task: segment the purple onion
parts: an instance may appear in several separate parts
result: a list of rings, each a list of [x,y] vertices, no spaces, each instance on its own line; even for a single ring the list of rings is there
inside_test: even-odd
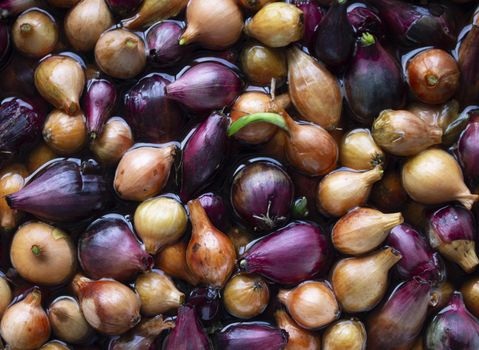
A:
[[[153,73],[139,80],[137,84],[132,87],[126,95],[124,100],[126,115],[133,128],[135,135],[135,139],[138,141],[156,143],[164,143],[179,139],[181,135],[181,131],[186,122],[179,106],[173,101],[166,98],[165,93],[165,88],[170,82],[158,73]]]
[[[166,87],[166,93],[168,97],[181,103],[190,109],[197,112],[201,112],[224,108],[233,102],[236,97],[240,94],[242,87],[242,81],[236,72],[222,64],[214,62],[203,62],[195,65],[187,70],[175,81]]]
[[[206,321],[211,321],[215,319],[219,314],[221,310],[221,295],[220,290],[211,288],[201,287],[200,288],[196,288],[191,291],[187,299],[187,305],[192,307],[196,310],[197,314],[201,320]]]
[[[324,16],[324,12],[317,4],[314,0],[295,0],[294,3],[299,9],[303,11],[304,32],[303,37],[301,41],[306,47],[312,47],[314,42],[315,34],[316,30]]]
[[[433,251],[422,235],[409,225],[405,224],[400,224],[391,230],[386,243],[388,245],[400,252],[402,259],[396,263],[396,268],[400,277],[404,279],[410,279],[416,276],[428,281],[437,282],[442,281],[445,277],[445,267],[443,262],[438,253]]]
[[[437,250],[446,258],[460,265],[462,269],[468,273],[472,272],[479,264],[479,260],[475,251],[476,229],[473,214],[465,208],[460,206],[447,205],[432,213],[427,220],[427,232],[430,244],[433,248]]]
[[[465,36],[460,45],[458,52],[458,65],[461,73],[459,89],[457,97],[463,106],[478,104],[479,88],[479,66],[477,63],[479,60],[479,21],[477,21],[472,26],[469,32]]]
[[[16,209],[30,213],[42,219],[57,222],[71,222],[88,218],[106,208],[110,203],[111,197],[110,186],[100,174],[86,163],[76,159],[60,159],[47,163],[31,176],[23,189],[6,197],[7,202],[12,209]]]
[[[398,63],[392,55],[388,53],[374,37],[368,33],[364,33],[361,38],[354,57],[344,79],[344,83],[347,101],[354,117],[360,122],[370,124],[378,116],[380,112],[386,109],[397,109],[403,106],[405,99],[405,88],[400,67]]]
[[[35,69],[38,63],[36,59],[31,58],[16,54],[15,59],[8,60],[8,62],[2,69],[1,73],[2,79],[0,79],[0,98],[4,98],[13,96],[30,98],[39,95],[35,87],[34,80],[34,75]]]
[[[212,350],[213,348],[209,339],[202,327],[193,307],[189,306],[179,306],[175,327],[167,337],[163,344],[163,350],[177,350],[181,349],[196,350]]]
[[[107,278],[112,278],[119,281],[126,282],[131,280],[140,272],[151,269],[153,265],[153,259],[145,250],[139,242],[131,229],[130,225],[121,217],[106,216],[99,219],[92,223],[81,236],[78,243],[78,255],[81,266],[87,276],[94,279]]]
[[[360,37],[363,34],[367,32],[371,34],[380,39],[384,38],[384,26],[381,20],[377,14],[372,9],[367,7],[362,4],[356,4],[348,8],[347,16],[350,23],[353,27],[356,32],[356,35]]]
[[[182,166],[180,196],[184,202],[188,201],[196,193],[203,188],[216,172],[222,164],[226,157],[226,148],[228,139],[227,135],[228,121],[227,117],[222,114],[214,112],[205,121],[200,124],[184,147],[182,155]]]
[[[259,161],[247,165],[235,174],[231,188],[231,203],[235,212],[239,217],[256,231],[271,230],[278,227],[286,222],[289,217],[294,195],[294,187],[291,179],[287,173],[279,166],[271,162]]]
[[[0,69],[5,65],[9,58],[11,50],[10,32],[9,28],[7,24],[3,22],[0,22]]]
[[[465,307],[461,293],[456,291],[453,294],[447,306],[443,309],[433,318],[426,331],[425,338],[426,349],[443,350],[475,350],[479,349],[479,321]]]
[[[244,253],[240,260],[240,267],[247,272],[252,273],[257,273],[277,283],[289,285],[296,284],[305,280],[310,279],[320,273],[326,272],[329,266],[332,250],[329,242],[320,228],[312,224],[305,222],[293,222],[285,227],[271,234],[260,239]]]
[[[447,7],[437,3],[432,4],[428,7],[419,6],[399,0],[368,0],[379,10],[381,18],[395,38],[403,44],[418,46],[438,46],[446,49],[454,47],[456,42],[455,25]]]
[[[368,349],[392,350],[402,348],[409,348],[420,333],[427,315],[428,306],[430,302],[431,285],[425,281],[418,278],[416,278],[401,284],[395,289],[382,307],[376,311],[369,320],[367,337],[368,345]]]
[[[457,148],[457,153],[466,177],[472,180],[479,180],[479,119],[476,118],[470,121],[460,136],[458,141]]]
[[[14,16],[28,9],[37,5],[36,0],[2,0],[0,3],[0,19],[7,18]]]
[[[121,17],[125,17],[130,14],[136,9],[138,8],[143,1],[144,0],[105,0],[107,4],[112,12],[114,14]]]
[[[284,349],[288,341],[288,334],[285,330],[274,327],[266,323],[254,322],[242,322],[240,323],[230,324],[217,333],[215,338],[218,349],[227,350],[262,350],[266,349],[271,350],[279,350]]]
[[[205,210],[207,214],[213,225],[221,230],[226,228],[227,220],[227,216],[224,202],[221,196],[211,193],[206,193],[198,197],[198,198],[202,206]]]
[[[333,0],[317,31],[314,46],[314,51],[317,57],[328,66],[334,67],[338,67],[347,63],[353,52],[355,40],[355,36],[353,28],[348,20],[347,13],[347,0]]]
[[[87,121],[88,130],[92,139],[96,138],[96,136],[100,134],[106,121],[110,115],[110,113],[115,104],[117,96],[116,88],[110,81],[103,79],[90,79],[87,84],[87,88],[82,100],[82,108],[85,114]]]
[[[26,146],[35,142],[40,137],[45,119],[45,114],[37,108],[25,100],[16,97],[4,100],[0,105],[0,163],[10,159]]]
[[[160,67],[171,66],[176,64],[184,58],[189,51],[189,46],[179,45],[180,38],[184,31],[184,29],[181,22],[173,21],[163,21],[165,22],[160,22],[152,26],[146,33],[146,42],[148,53],[148,60],[154,65]]]

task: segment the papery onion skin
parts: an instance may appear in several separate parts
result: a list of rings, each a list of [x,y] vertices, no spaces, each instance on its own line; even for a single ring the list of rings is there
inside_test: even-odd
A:
[[[210,181],[212,177],[222,165],[227,155],[227,144],[228,140],[227,135],[228,120],[226,116],[220,113],[214,112],[202,123],[198,127],[193,134],[188,140],[183,150],[182,159],[182,168],[180,195],[183,201],[187,201]]]
[[[166,98],[166,86],[171,82],[159,74],[153,73],[142,78],[129,90],[125,96],[124,101],[126,112],[126,117],[133,129],[136,140],[141,142],[164,143],[178,140],[182,135],[180,133],[185,124],[185,119],[181,110],[177,103]]]
[[[239,95],[242,88],[242,81],[235,71],[220,63],[212,62],[202,62],[190,68],[181,75],[177,80],[166,87],[166,96],[185,105],[188,108],[196,112],[210,111],[216,109],[220,109],[230,104]]]
[[[103,176],[88,172],[86,161],[81,167],[79,160],[71,159],[67,160],[59,159],[44,165],[27,183],[23,189],[6,197],[8,205],[12,208],[28,212],[42,219],[60,222],[71,222],[89,217],[110,205],[111,197],[110,191]]]
[[[279,226],[288,220],[294,194],[293,184],[288,174],[279,166],[273,163],[263,162],[253,162],[237,172],[233,179],[231,190],[231,203],[236,214],[256,231],[271,230]]]
[[[263,349],[278,350],[283,349],[288,339],[287,331],[273,327],[266,323],[242,322],[243,323],[230,324],[216,334],[215,339],[217,346],[222,349],[233,350],[249,349],[250,350],[259,350]]]
[[[293,285],[326,271],[329,266],[331,254],[331,248],[325,236],[320,228],[312,224],[304,222],[293,222],[285,227],[261,239],[257,242],[241,256],[240,263],[240,267],[247,272],[259,274],[275,282],[286,285]]]
[[[107,278],[112,278],[119,281],[129,281],[139,273],[150,269],[153,265],[153,259],[144,249],[140,244],[128,223],[122,217],[109,217],[107,216],[94,221],[79,238],[78,247],[78,255],[82,268],[86,275],[94,279]]]

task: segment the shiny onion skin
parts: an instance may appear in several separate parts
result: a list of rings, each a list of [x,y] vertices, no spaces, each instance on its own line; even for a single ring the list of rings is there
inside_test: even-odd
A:
[[[81,102],[87,121],[88,132],[93,140],[102,132],[104,125],[110,115],[110,113],[114,106],[117,98],[117,92],[115,86],[109,81],[105,79],[92,79],[87,82],[87,87],[85,93]]]
[[[457,147],[457,154],[466,178],[474,181],[479,179],[479,163],[478,159],[479,151],[479,119],[476,117],[469,122],[464,130],[461,134],[458,141]]]
[[[162,21],[150,27],[146,33],[146,39],[148,54],[148,61],[155,66],[161,67],[174,65],[181,61],[189,51],[188,47],[179,45],[180,38],[184,30],[181,22],[173,21]]]
[[[91,166],[87,161],[82,163],[79,159],[58,159],[44,165],[30,178],[23,189],[6,197],[8,205],[12,208],[30,213],[42,219],[58,222],[70,222],[87,218],[108,207],[111,199],[111,193],[103,176],[98,174],[98,170]]]
[[[462,105],[465,106],[473,104],[477,104],[477,100],[479,93],[479,69],[477,65],[477,61],[479,56],[479,23],[477,20],[471,28],[462,42],[459,51],[458,63],[461,74],[460,87],[457,96]]]
[[[266,323],[258,322],[245,322],[243,323],[237,323],[228,325],[215,335],[216,344],[219,349],[232,350],[240,350],[244,349],[253,350],[260,350],[264,349],[275,350],[279,350],[283,349],[288,340],[288,335],[285,330],[276,328]]]
[[[260,274],[268,279],[280,284],[289,285],[293,285],[305,280],[313,277],[319,273],[326,272],[329,265],[331,254],[331,248],[325,236],[320,228],[312,224],[305,222],[293,222],[285,227],[259,240],[241,256],[239,264],[241,269],[247,272]]]

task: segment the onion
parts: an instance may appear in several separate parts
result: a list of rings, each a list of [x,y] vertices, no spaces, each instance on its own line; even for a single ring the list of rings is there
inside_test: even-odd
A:
[[[151,24],[157,21],[170,18],[175,16],[179,13],[186,7],[188,0],[143,0],[143,1],[138,11],[134,16],[122,21],[123,26],[130,29],[136,29],[146,25]]]
[[[353,350],[362,350],[366,348],[367,340],[366,330],[365,327],[361,321],[354,319],[349,320],[340,320],[329,326],[326,330],[323,336],[323,350],[340,350],[344,349]]]
[[[385,155],[381,148],[376,143],[373,138],[369,129],[355,129],[350,131],[343,137],[339,147],[339,155],[341,166],[348,167],[357,170],[369,170],[378,165],[382,165],[385,159]]]
[[[297,325],[295,321],[291,319],[291,318],[285,310],[279,309],[274,314],[276,322],[279,328],[285,330],[288,334],[288,341],[285,350],[316,350],[321,348],[321,342],[320,337],[312,332],[308,331]]]
[[[100,162],[108,165],[112,165],[118,162],[127,151],[127,150],[133,146],[133,136],[130,128],[126,121],[119,117],[114,117],[107,120],[103,129],[102,133],[97,136],[90,144],[90,148]]]
[[[54,110],[48,115],[42,132],[45,143],[55,152],[62,155],[71,155],[80,151],[85,145],[87,137],[87,129],[85,116],[80,111],[74,115],[71,116],[60,110]]]

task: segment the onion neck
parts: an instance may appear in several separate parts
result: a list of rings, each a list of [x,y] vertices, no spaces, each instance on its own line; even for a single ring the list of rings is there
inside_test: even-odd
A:
[[[34,256],[38,257],[42,254],[42,250],[39,245],[34,244],[33,246],[32,244],[31,250],[34,255]]]
[[[41,304],[42,299],[41,296],[41,292],[39,288],[37,287],[35,287],[25,298],[23,301],[27,304],[34,306],[40,306]]]
[[[393,248],[387,247],[389,248],[384,249],[376,254],[373,258],[377,264],[377,266],[381,266],[383,269],[388,270],[394,266],[400,259],[401,261],[402,256],[398,251]]]
[[[198,199],[188,201],[188,206],[190,210],[190,218],[192,225],[192,236],[197,235],[199,232],[204,230],[213,226],[211,222],[208,217],[206,212]]]

